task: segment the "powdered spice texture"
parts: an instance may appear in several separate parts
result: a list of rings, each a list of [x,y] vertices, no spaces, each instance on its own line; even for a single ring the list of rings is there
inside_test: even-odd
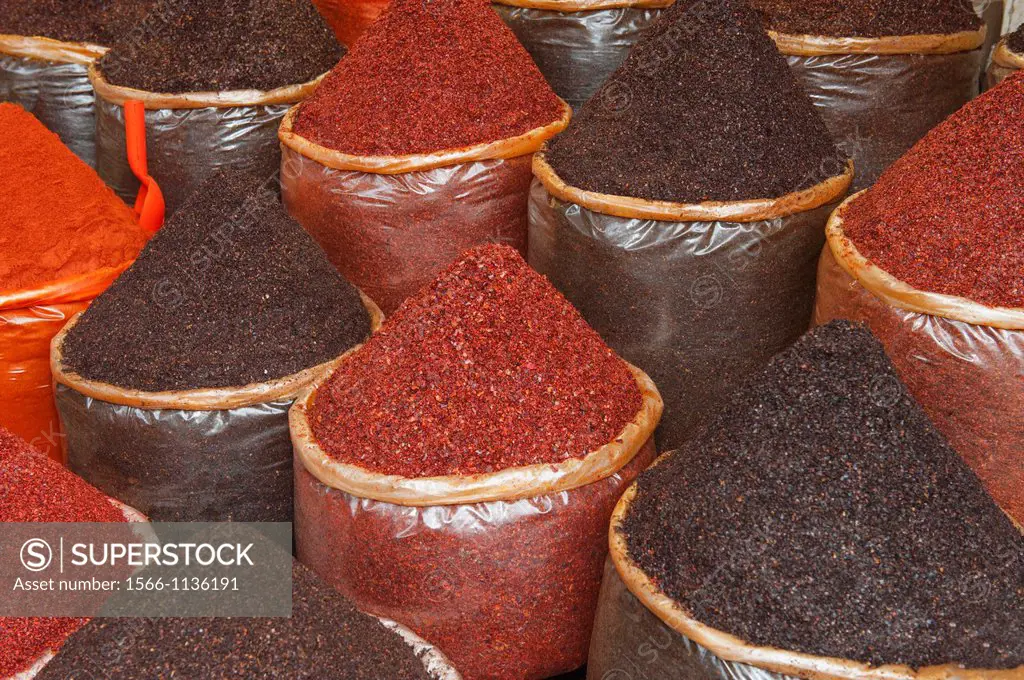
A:
[[[848,206],[843,229],[860,253],[893,276],[921,290],[966,298],[982,304],[1000,307],[1024,307],[1024,129],[1018,120],[1024,109],[1024,74],[1018,72],[956,113],[918,143],[882,176],[874,187]]]
[[[335,459],[381,473],[412,477],[489,473],[509,468],[581,458],[614,439],[641,408],[641,394],[630,371],[547,280],[529,268],[516,251],[508,246],[486,246],[472,250],[441,274],[434,283],[403,304],[370,341],[339,368],[318,393],[311,413],[313,432],[323,448]]]
[[[366,31],[313,95],[303,105],[295,121],[295,132],[325,147],[356,155],[394,155],[437,152],[518,136],[561,118],[562,106],[523,47],[485,0],[395,0],[385,14]]]
[[[124,522],[123,514],[100,492],[4,429],[0,427],[0,522]],[[9,677],[28,668],[46,651],[60,646],[68,635],[86,623],[86,618],[46,618],[4,617],[0,619],[0,677]]]
[[[84,163],[34,117],[19,106],[12,104],[0,104],[0,207],[0,294],[37,287],[106,267],[118,267],[131,261],[145,244],[145,237],[127,206],[104,184],[95,171]]]
[[[767,27],[780,33],[846,37],[882,37],[887,36],[951,34],[966,31],[977,31],[983,23],[970,0],[752,0],[751,4],[762,12]]]
[[[547,158],[560,177],[572,186],[600,193],[683,203],[773,198],[813,186],[846,170],[824,123],[763,28],[756,13],[742,0],[704,1],[675,3],[637,44],[623,64],[581,110],[564,133],[552,140]]]
[[[396,633],[385,628],[377,619],[357,611],[353,605],[296,562],[293,569],[292,614],[291,618],[207,618],[95,619],[68,640],[62,651],[38,676],[39,680],[63,680],[96,670],[96,650],[117,649],[120,653],[103,663],[102,676],[108,680],[134,680],[142,677],[223,679],[244,678],[251,680],[285,678],[310,680],[315,678],[334,677],[350,680],[429,680],[430,676],[411,647]]]
[[[697,620],[757,645],[876,664],[905,664],[916,667],[953,663],[972,668],[1012,668],[1024,663],[1024,539],[911,397],[879,343],[864,327],[835,321],[817,329],[774,360],[764,372],[740,388],[705,431],[664,462],[641,476],[638,493],[625,522],[630,554],[667,595],[685,606]]]
[[[68,42],[83,42],[105,46],[110,46],[144,24],[151,11],[157,4],[156,0],[0,0],[0,34],[41,37]]]
[[[258,175],[224,171],[205,182],[150,242],[135,264],[95,301],[64,340],[64,364],[83,377],[123,387],[147,391],[237,387],[278,379],[335,359],[370,335],[369,315],[356,289],[341,277],[309,235],[287,215],[273,188]]]
[[[210,92],[253,89],[262,91],[309,82],[329,71],[342,56],[343,50],[329,27],[310,0],[172,0],[150,16],[143,31],[115,44],[98,65],[104,77],[113,84],[157,93]]]

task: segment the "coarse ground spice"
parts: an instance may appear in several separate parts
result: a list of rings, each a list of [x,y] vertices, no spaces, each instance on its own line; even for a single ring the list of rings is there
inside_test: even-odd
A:
[[[95,619],[68,640],[59,655],[38,675],[39,680],[60,680],[93,672],[109,680],[145,678],[278,678],[305,679],[336,677],[351,680],[428,680],[430,676],[412,648],[396,633],[385,628],[378,620],[361,612],[296,562],[293,569],[292,618],[213,618]],[[105,654],[106,649],[118,652],[112,655]]]
[[[1024,53],[1024,25],[1023,25],[1007,37],[1007,47],[1013,52],[1020,54]]]
[[[42,37],[68,42],[83,42],[107,46],[122,38],[145,21],[157,0],[0,0],[0,34]]]
[[[106,267],[116,267],[133,259],[145,243],[145,237],[127,206],[104,185],[95,171],[73,154],[59,139],[28,112],[15,104],[0,104],[0,207],[0,294],[32,288]]]
[[[104,77],[113,84],[158,93],[212,92],[245,89],[267,90],[308,82],[329,71],[345,53],[330,29],[310,0],[173,0],[148,20],[144,33],[117,43],[99,64]]]
[[[566,131],[551,142],[547,160],[569,185],[600,193],[685,203],[773,198],[815,185],[843,171],[840,155],[823,122],[762,27],[756,13],[742,0],[678,2],[643,36],[622,65],[580,111]]]
[[[204,183],[147,246],[134,265],[92,304],[66,338],[63,348],[65,365],[80,376],[126,388],[153,391],[242,386],[274,380],[332,360],[365,339],[370,331],[369,317],[356,289],[340,276],[314,241],[287,215],[276,194],[259,175],[233,172],[221,172]]]
[[[1008,668],[1024,664],[1024,539],[908,393],[879,342],[862,326],[835,321],[817,329],[775,359],[765,371],[738,390],[730,402],[687,447],[643,475],[625,525],[630,554],[667,595],[683,604],[699,621],[758,645],[877,664],[904,664],[917,667],[957,662],[971,668]]]
[[[870,37],[947,34],[979,30],[983,21],[974,9],[971,0],[845,0],[841,3],[834,0],[750,0],[752,6],[760,11],[768,28],[782,33],[844,37]]]
[[[325,147],[357,155],[392,155],[438,152],[517,136],[560,119],[562,106],[527,53],[485,0],[395,0],[381,18],[371,25],[313,95],[302,106],[295,121],[295,132]]]
[[[380,473],[414,477],[488,473],[515,467],[580,458],[613,440],[638,413],[642,399],[637,383],[626,366],[550,283],[528,267],[516,250],[507,246],[487,245],[469,251],[416,296],[407,300],[376,334],[323,384],[311,411],[312,431],[331,457]]]
[[[123,514],[100,492],[4,429],[0,427],[0,522],[125,522]],[[67,636],[88,620],[80,618],[50,618],[2,617],[0,621],[0,677],[9,677],[28,668],[45,651],[59,647]]]
[[[1000,85],[962,108],[918,143],[880,178],[874,187],[850,204],[844,218],[844,232],[863,255],[893,276],[921,290],[967,298],[989,306],[1024,307],[1024,149],[1024,133],[1018,119],[1024,107],[1024,74],[1013,74]]]

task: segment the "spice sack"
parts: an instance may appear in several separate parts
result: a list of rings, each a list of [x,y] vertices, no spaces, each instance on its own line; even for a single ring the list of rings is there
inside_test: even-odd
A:
[[[749,8],[738,2],[716,3],[694,18],[682,3],[666,10],[661,22],[640,41],[622,67],[581,110],[568,128],[535,157],[529,212],[529,259],[532,266],[550,279],[619,355],[651,374],[665,400],[666,411],[659,430],[659,446],[678,446],[737,382],[807,331],[813,305],[815,270],[828,214],[845,194],[854,173],[851,165],[840,155],[821,120]],[[693,69],[692,63],[714,64],[713,68]],[[648,64],[660,57],[659,69],[652,71]],[[680,34],[694,37],[678,43]]]
[[[996,46],[993,52],[991,61],[986,76],[986,85],[990,88],[996,86],[1011,74],[1024,68],[1024,25],[1018,30],[1002,39]]]
[[[145,103],[148,169],[163,191],[169,217],[201,183],[222,167],[255,172],[266,178],[275,176],[281,162],[276,130],[288,109],[314,91],[319,78],[333,66],[344,52],[309,0],[233,0],[213,4],[204,0],[186,0],[174,3],[154,21],[144,39],[119,44],[90,68],[89,77],[96,94],[97,171],[125,200],[134,200],[139,184],[130,167],[126,151],[124,103],[129,100],[140,100]]]
[[[1014,680],[1024,672],[1024,605],[1019,596],[1024,537],[932,424],[900,380],[882,345],[860,324],[834,322],[818,328],[775,358],[764,371],[743,383],[701,434],[662,458],[626,492],[615,510],[610,533],[610,559],[606,568],[588,666],[588,679],[655,678],[662,680],[924,680],[932,678]]]
[[[431,4],[415,0],[396,0],[359,40],[312,97],[289,113],[279,131],[282,144],[281,187],[287,209],[317,240],[341,272],[390,313],[470,247],[484,243],[504,243],[526,253],[526,208],[532,153],[565,127],[572,110],[555,96],[523,48],[483,0],[440,0]]]
[[[866,322],[884,343],[904,381],[938,427],[981,478],[996,501],[1019,522],[1024,521],[1024,359],[1024,271],[1020,190],[1024,177],[1018,160],[1024,149],[1016,121],[1024,103],[1024,76],[1018,73],[964,108],[928,135],[884,175],[875,188],[850,198],[831,218],[827,231],[828,244],[820,261],[815,322],[844,318]]]
[[[373,339],[292,408],[291,421],[296,473],[296,541],[298,557],[366,611],[400,621],[444,651],[466,679],[543,679],[584,665],[607,542],[609,514],[620,494],[654,457],[652,434],[661,412],[661,400],[649,378],[614,355],[562,297],[509,247],[487,246],[471,251],[397,311]]]
[[[68,466],[96,486],[160,521],[209,521],[290,522],[292,517],[292,474],[287,412],[297,395],[367,338],[380,321],[379,309],[340,276],[308,235],[288,217],[273,190],[262,185],[260,177],[223,171],[205,182],[144,250],[133,267],[54,339],[51,356],[59,412],[66,431]]]

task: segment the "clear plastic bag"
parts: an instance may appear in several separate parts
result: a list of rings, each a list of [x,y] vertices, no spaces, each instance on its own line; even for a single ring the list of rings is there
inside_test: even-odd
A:
[[[124,102],[131,99],[141,99],[146,105],[146,137],[149,174],[159,183],[165,200],[166,216],[170,217],[199,184],[224,167],[255,171],[271,180],[280,168],[281,151],[277,135],[281,120],[292,105],[312,92],[318,81],[267,92],[249,91],[171,95],[155,94],[109,85],[94,66],[90,71],[90,79],[96,91],[96,169],[100,176],[126,201],[133,201],[140,185],[129,165],[126,147]]]
[[[631,680],[635,678],[656,678],[660,680],[794,680],[810,678],[816,680],[1008,680],[1020,677],[1020,669],[999,670],[967,669],[953,663],[916,669],[899,665],[874,666],[847,659],[820,656],[770,647],[759,647],[728,633],[711,627],[693,618],[687,610],[661,591],[630,556],[622,523],[638,488],[635,484],[625,492],[615,509],[611,523],[609,559],[606,563],[588,664],[588,680]]]
[[[75,319],[54,339],[51,361],[56,388],[56,403],[64,429],[68,467],[106,494],[132,505],[156,521],[171,522],[205,521],[290,522],[293,517],[292,447],[287,414],[294,400],[314,381],[327,374],[354,349],[335,361],[273,381],[244,387],[156,393],[134,391],[83,379],[63,367],[61,355],[62,340],[74,323]],[[379,310],[370,308],[374,333],[381,325]]]
[[[325,149],[298,136],[290,129],[294,113],[289,113],[282,126],[283,156],[281,170],[282,197],[289,212],[318,242],[342,274],[376,301],[387,314],[395,310],[403,301],[429,283],[446,266],[471,247],[485,243],[504,243],[526,253],[526,205],[531,180],[531,156],[543,141],[565,128],[569,115],[568,106],[563,119],[516,138],[454,151],[403,157],[356,157]]]
[[[609,199],[603,207],[589,194],[538,180],[532,187],[530,205],[529,263],[549,278],[617,354],[651,374],[665,401],[665,411],[657,438],[661,449],[677,447],[736,384],[802,335],[810,324],[814,298],[815,267],[824,241],[823,226],[850,179],[843,185],[830,188],[802,208],[788,204],[744,210],[743,204],[722,204],[701,211],[699,206],[678,205],[679,220],[656,219],[657,204],[652,203],[647,217],[618,216],[612,213],[643,215],[643,201],[634,200],[641,210],[620,209]],[[716,221],[714,213],[737,216]],[[686,218],[688,210],[705,219]],[[552,191],[577,201],[555,197]],[[673,213],[672,203],[662,209]]]
[[[917,291],[867,262],[842,232],[842,208],[830,221],[827,246],[821,256],[814,321],[820,325],[838,317],[865,322],[884,344],[901,377],[938,428],[983,481],[991,494],[1004,510],[1019,523],[1024,524],[1024,394],[1024,310],[998,310],[958,298]]]
[[[929,131],[979,94],[984,55],[981,47],[984,37],[981,32],[948,36],[914,36],[886,39],[826,39],[807,36],[787,36],[773,35],[795,74],[818,109],[838,144],[856,163],[855,191],[871,186],[886,169]]]
[[[95,166],[96,157],[95,148],[96,127],[93,89],[88,78],[88,65],[105,52],[105,48],[90,45],[63,43],[47,39],[16,36],[0,36],[0,101],[12,102],[20,105],[31,113],[53,132],[80,158],[90,166]]]
[[[617,4],[603,8],[597,2],[592,9],[574,9],[576,2],[536,3],[527,2],[523,4],[494,4],[494,8],[527,50],[555,92],[576,110],[588,99],[621,64],[634,44],[659,17],[663,10],[659,3],[639,2],[624,6]],[[543,8],[552,5],[566,5],[563,9]]]
[[[655,456],[652,433],[661,411],[660,399],[649,378],[636,371],[645,404],[619,438],[585,458],[556,465],[540,465],[469,477],[409,479],[380,475],[331,460],[314,441],[305,413],[315,392],[298,402],[292,412],[292,432],[295,443],[295,533],[298,558],[365,611],[402,622],[444,651],[467,680],[538,680],[576,669],[585,663],[607,544],[607,525],[619,496]]]
[[[986,88],[993,88],[1012,74],[1024,67],[1024,55],[1016,53],[1010,50],[1004,38],[994,49],[991,62],[986,74]]]

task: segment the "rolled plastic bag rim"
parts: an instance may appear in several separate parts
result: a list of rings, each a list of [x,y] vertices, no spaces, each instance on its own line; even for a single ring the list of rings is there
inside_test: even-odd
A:
[[[1009,47],[1007,38],[1005,37],[999,41],[993,52],[992,60],[995,65],[1005,68],[1016,70],[1024,69],[1024,54],[1019,53],[1012,51]]]
[[[983,47],[988,31],[987,26],[982,25],[979,29],[948,34],[927,34],[874,37],[842,37],[790,34],[774,31],[768,31],[782,54],[792,56],[820,56],[850,54],[889,55],[944,55],[970,51]]]
[[[10,310],[43,305],[72,303],[90,300],[107,288],[114,280],[134,262],[134,258],[116,267],[104,267],[79,275],[56,280],[34,288],[29,288],[6,293],[0,293],[0,312]]]
[[[303,100],[313,92],[327,74],[323,74],[309,82],[284,86],[267,91],[253,89],[229,90],[214,92],[159,93],[111,84],[105,78],[97,62],[90,62],[88,76],[97,96],[105,101],[122,107],[128,100],[141,100],[147,110],[215,108],[229,108],[255,106],[267,106],[281,104],[294,104]]]
[[[443,652],[402,624],[382,617],[376,617],[384,627],[398,634],[414,651],[431,677],[435,680],[462,680],[462,676]]]
[[[527,9],[547,10],[565,13],[573,13],[625,8],[632,9],[663,9],[671,6],[676,0],[493,0],[494,4]]]
[[[833,213],[826,227],[827,246],[842,269],[873,295],[890,305],[907,311],[945,318],[970,324],[1010,330],[1024,330],[1024,308],[991,307],[966,298],[919,290],[888,273],[863,256],[856,247],[845,235],[843,228],[845,211],[864,191],[847,198]]]
[[[604,194],[573,187],[561,179],[545,158],[545,154],[543,150],[533,157],[533,173],[552,196],[563,201],[576,204],[594,212],[622,218],[678,222],[720,221],[725,222],[752,222],[776,219],[812,210],[836,201],[848,191],[854,176],[853,160],[847,160],[844,173],[827,178],[813,187],[787,194],[782,197],[729,202],[711,201],[695,204],[678,203]]]
[[[66,42],[43,37],[15,35],[11,34],[0,34],[0,54],[5,54],[11,56],[58,63],[88,65],[106,54],[109,48],[85,42]]]
[[[290,431],[296,456],[306,470],[325,485],[357,497],[403,506],[420,507],[457,505],[498,501],[510,501],[552,494],[577,488],[602,480],[616,473],[632,461],[652,436],[663,410],[662,398],[652,380],[641,370],[625,362],[642,394],[642,404],[636,415],[612,441],[591,452],[583,458],[574,458],[559,464],[541,464],[507,469],[487,474],[412,478],[377,473],[333,459],[318,444],[309,423],[309,411],[315,400],[319,388],[330,376],[325,375],[301,398],[295,402],[289,413]]]
[[[55,382],[63,385],[84,396],[113,404],[143,409],[166,409],[192,411],[229,410],[282,400],[294,399],[316,380],[330,373],[334,368],[362,346],[357,344],[337,358],[323,364],[305,369],[297,373],[266,382],[237,387],[209,388],[175,391],[153,392],[123,388],[81,377],[63,365],[62,347],[64,339],[80,318],[80,313],[72,318],[51,342],[50,363]],[[374,302],[360,292],[361,299],[370,316],[371,334],[378,331],[383,321],[383,314]]]
[[[610,555],[618,575],[631,593],[669,628],[700,645],[724,661],[742,664],[785,675],[812,680],[1019,680],[1024,677],[1024,665],[1011,669],[967,669],[952,663],[915,669],[902,665],[871,666],[861,662],[754,645],[735,636],[702,623],[695,618],[681,605],[664,593],[630,556],[623,524],[630,507],[638,492],[638,484],[634,483],[624,494],[614,511],[609,532]],[[672,455],[682,455],[675,452],[663,455],[652,467],[662,462]]]
[[[326,148],[294,132],[293,127],[295,117],[300,109],[298,105],[289,110],[282,121],[279,131],[279,139],[284,146],[304,157],[330,169],[386,175],[395,175],[487,160],[515,158],[533,153],[542,147],[543,143],[566,128],[572,115],[572,108],[559,98],[563,113],[556,120],[517,136],[471,146],[428,153],[388,156],[360,156]]]

